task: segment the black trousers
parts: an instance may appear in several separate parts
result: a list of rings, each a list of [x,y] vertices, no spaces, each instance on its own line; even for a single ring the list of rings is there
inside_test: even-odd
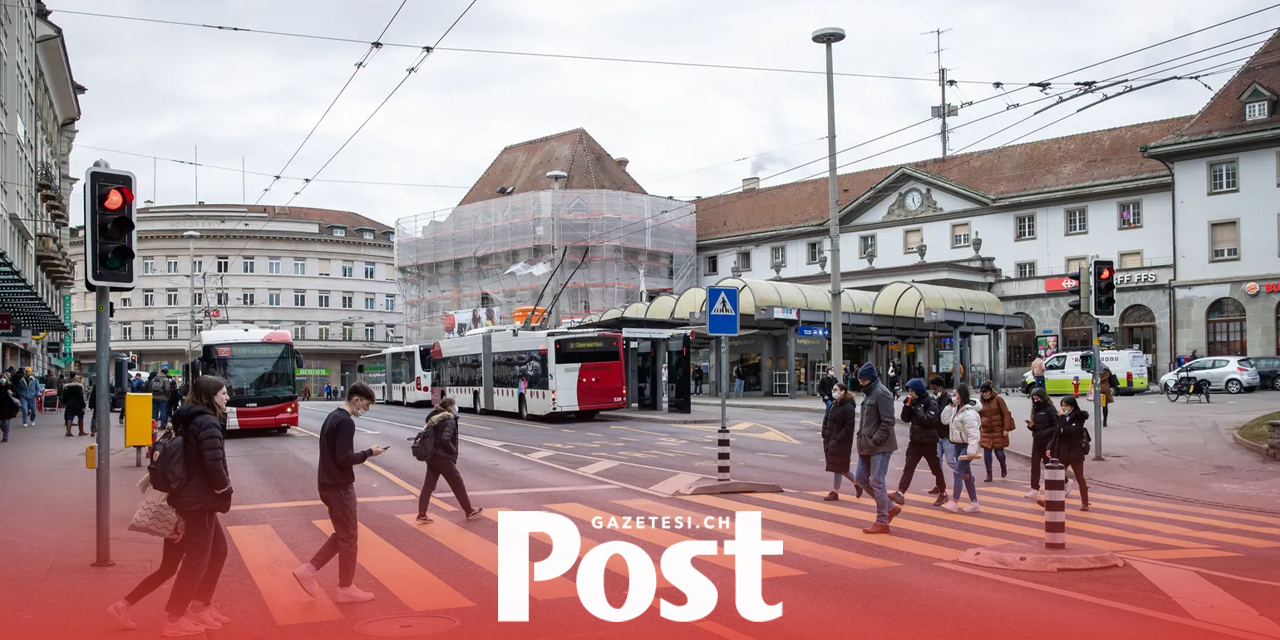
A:
[[[177,541],[167,538],[163,539],[163,547],[161,563],[157,569],[141,581],[123,600],[131,606],[134,606],[144,598],[165,583],[177,573],[182,560],[185,554],[185,545],[186,541],[185,537]]]
[[[1085,505],[1089,504],[1088,493],[1088,485],[1084,475],[1084,459],[1080,459],[1067,466],[1072,470],[1076,479],[1080,493],[1081,503]]]
[[[172,615],[183,615],[193,600],[206,604],[211,601],[226,560],[228,549],[225,534],[215,511],[178,511],[185,525],[184,541],[185,552],[165,610]]]
[[[1038,439],[1033,439],[1031,455],[1031,488],[1038,490],[1041,488],[1041,483],[1042,465],[1047,462],[1046,455],[1047,443]]]
[[[339,587],[347,587],[352,585],[356,568],[358,544],[357,503],[353,485],[324,485],[319,488],[320,498],[327,508],[334,531],[311,560],[310,564],[317,569],[323,568],[336,554],[339,559]]]
[[[464,513],[470,513],[473,509],[468,497],[463,479],[454,461],[434,456],[427,461],[427,470],[419,499],[419,514],[426,514],[431,496],[437,485],[439,479],[443,477],[457,500]]]
[[[905,464],[902,476],[899,483],[898,490],[901,494],[907,492],[913,480],[915,472],[919,462],[922,458],[926,461],[931,472],[935,478],[937,488],[945,493],[946,487],[946,482],[941,463],[938,457],[936,443],[921,443],[912,441],[907,447]]]

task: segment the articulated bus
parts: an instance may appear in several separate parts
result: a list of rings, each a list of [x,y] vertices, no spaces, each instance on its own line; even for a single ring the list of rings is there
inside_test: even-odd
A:
[[[361,357],[357,369],[358,378],[373,387],[377,402],[407,405],[414,405],[431,402],[432,369],[430,345],[407,345],[399,347],[393,347],[377,353]]]
[[[192,372],[192,380],[204,374],[220,377],[227,382],[229,397],[226,429],[275,429],[283,434],[290,427],[297,427],[299,407],[295,390],[295,369],[302,366],[302,358],[294,348],[290,331],[264,329],[251,325],[220,325],[202,332],[189,351],[187,371]]]
[[[572,413],[583,419],[594,418],[600,411],[626,408],[626,395],[622,353],[623,338],[618,333],[574,330],[522,331],[512,327],[492,327],[473,331],[464,337],[442,340],[431,347],[431,360],[435,374],[433,392],[435,402],[445,395],[455,398],[459,407],[478,412],[498,411],[516,413],[523,419],[535,416]]]

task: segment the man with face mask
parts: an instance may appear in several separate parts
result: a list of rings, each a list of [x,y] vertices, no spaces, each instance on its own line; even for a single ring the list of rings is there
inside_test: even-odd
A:
[[[891,455],[897,448],[893,397],[883,384],[879,383],[876,367],[869,361],[859,369],[857,376],[865,397],[863,402],[856,441],[859,458],[856,473],[857,482],[866,492],[871,494],[876,504],[876,520],[872,526],[862,531],[867,534],[882,534],[890,532],[889,523],[901,511],[901,507],[893,504],[889,499],[885,482]]]

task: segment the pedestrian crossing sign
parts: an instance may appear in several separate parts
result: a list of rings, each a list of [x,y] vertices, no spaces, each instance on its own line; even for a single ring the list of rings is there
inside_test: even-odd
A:
[[[738,289],[734,287],[710,287],[706,290],[708,295],[707,334],[713,336],[737,336],[739,332],[739,326]]]

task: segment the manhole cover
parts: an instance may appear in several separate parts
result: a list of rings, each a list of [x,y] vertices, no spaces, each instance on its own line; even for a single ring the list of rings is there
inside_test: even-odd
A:
[[[378,618],[364,621],[354,626],[354,631],[363,635],[382,637],[402,637],[423,636],[437,633],[451,629],[459,624],[458,619],[440,615],[418,614]]]

